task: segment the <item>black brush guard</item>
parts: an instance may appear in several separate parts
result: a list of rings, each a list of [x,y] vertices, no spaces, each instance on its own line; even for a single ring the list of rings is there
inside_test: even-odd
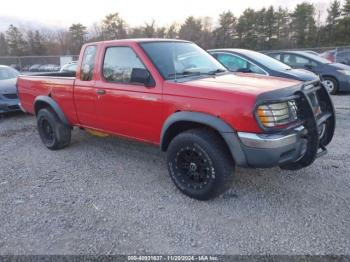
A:
[[[298,104],[299,112],[299,118],[305,129],[303,137],[306,142],[305,153],[297,161],[281,165],[280,168],[288,170],[298,170],[310,165],[314,162],[316,158],[328,153],[326,147],[331,141],[334,134],[336,122],[335,111],[333,103],[329,94],[321,81],[314,81],[312,82],[306,82],[301,89],[295,93],[295,96]],[[320,109],[317,115],[314,111]]]

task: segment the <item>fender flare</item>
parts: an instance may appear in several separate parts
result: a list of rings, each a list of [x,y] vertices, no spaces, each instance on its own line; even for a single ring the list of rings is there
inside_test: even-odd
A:
[[[192,122],[205,125],[210,127],[217,131],[221,135],[223,139],[226,143],[236,164],[243,166],[247,166],[247,163],[245,155],[242,149],[241,144],[236,131],[229,125],[223,120],[219,118],[209,114],[197,112],[182,111],[171,114],[166,120],[163,125],[161,133],[160,146],[162,151],[166,151],[166,140],[167,132],[172,125],[178,122],[182,122],[183,121],[188,122]]]
[[[39,96],[35,98],[34,103],[35,114],[37,115],[38,111],[37,106],[38,108],[39,103],[44,103],[48,105],[57,115],[62,122],[66,125],[70,126],[70,124],[62,110],[56,101],[54,101],[51,97],[47,96]]]

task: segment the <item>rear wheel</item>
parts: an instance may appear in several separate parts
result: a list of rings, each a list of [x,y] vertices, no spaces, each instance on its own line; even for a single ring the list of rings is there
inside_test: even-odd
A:
[[[52,110],[47,108],[43,108],[38,112],[37,117],[37,123],[39,134],[43,143],[44,143],[46,147],[52,150],[55,150],[63,148],[69,145],[71,138],[71,130],[70,126],[65,125]]]
[[[227,148],[222,140],[215,132],[204,129],[193,129],[177,135],[170,143],[167,153],[167,162],[170,175],[173,181],[180,191],[190,197],[200,200],[208,200],[217,196],[229,189],[233,179],[234,171],[234,164]]]
[[[323,84],[326,88],[329,93],[333,95],[337,93],[338,91],[338,83],[336,79],[332,77],[326,77],[328,76],[324,77],[323,78],[322,84],[323,82]]]

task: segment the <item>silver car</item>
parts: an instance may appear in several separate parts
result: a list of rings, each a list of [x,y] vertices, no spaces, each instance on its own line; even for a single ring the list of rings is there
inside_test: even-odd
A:
[[[20,111],[19,102],[16,86],[17,77],[19,74],[19,72],[11,67],[0,65],[0,114],[10,112],[16,111]]]

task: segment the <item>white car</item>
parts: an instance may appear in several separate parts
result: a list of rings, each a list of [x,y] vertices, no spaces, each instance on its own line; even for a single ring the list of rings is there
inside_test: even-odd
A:
[[[62,67],[60,70],[60,72],[76,72],[77,68],[77,61],[71,61],[73,62],[68,63],[63,66]]]

